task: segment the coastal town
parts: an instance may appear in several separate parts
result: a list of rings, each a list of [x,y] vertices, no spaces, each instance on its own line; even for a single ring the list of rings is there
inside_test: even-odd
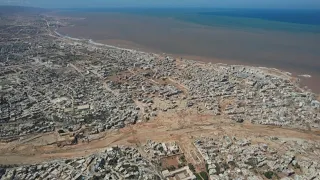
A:
[[[0,179],[176,179],[209,179],[213,180],[242,179],[320,179],[320,96],[299,86],[299,79],[283,71],[270,68],[206,63],[163,55],[143,52],[96,43],[90,40],[72,38],[58,33],[59,27],[69,25],[67,18],[35,14],[22,15],[16,14],[2,14],[0,23]],[[19,160],[15,157],[26,157]]]

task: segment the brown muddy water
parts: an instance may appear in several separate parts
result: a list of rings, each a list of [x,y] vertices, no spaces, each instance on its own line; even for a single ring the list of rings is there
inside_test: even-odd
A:
[[[277,31],[251,30],[245,30],[217,27],[212,27],[194,24],[180,21],[169,18],[151,17],[138,15],[118,13],[63,13],[64,16],[75,17],[82,17],[82,20],[71,20],[72,26],[60,28],[58,31],[62,34],[78,38],[92,39],[97,42],[128,48],[150,52],[170,54],[174,56],[209,62],[217,62],[229,64],[238,64],[269,67],[291,72],[294,76],[306,74],[311,75],[311,78],[307,78],[301,77],[301,85],[310,88],[313,92],[320,93],[320,34],[314,33],[291,32]]]

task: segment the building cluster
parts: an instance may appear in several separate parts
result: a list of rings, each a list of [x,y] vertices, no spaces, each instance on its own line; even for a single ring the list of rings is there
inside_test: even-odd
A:
[[[161,174],[156,169],[154,165],[146,159],[141,156],[137,149],[119,146],[106,149],[105,151],[100,153],[81,158],[74,159],[58,160],[41,164],[27,165],[16,167],[0,167],[0,179],[8,180],[11,179],[68,179],[75,179],[79,180],[86,179],[103,179],[108,180],[131,179],[137,179],[148,180],[153,179],[158,180],[163,179]]]
[[[301,90],[293,79],[285,73],[280,73],[276,70],[242,66],[218,65],[195,66],[191,61],[184,70],[188,75],[188,79],[179,79],[181,83],[188,87],[188,95],[192,105],[201,102],[205,103],[205,109],[211,110],[216,114],[224,114],[237,122],[249,121],[253,123],[300,128],[305,129],[308,125],[312,128],[319,128],[320,124],[319,104],[314,93]]]
[[[319,160],[320,146],[319,142],[288,138],[280,138],[272,136],[268,137],[252,138],[240,138],[225,136],[216,136],[212,137],[205,137],[195,140],[194,145],[199,152],[206,163],[206,172],[210,179],[218,180],[239,179],[263,180],[264,179],[283,179],[287,180],[300,179],[317,179],[320,175],[320,165]],[[109,148],[99,153],[80,158],[50,161],[39,164],[14,166],[0,166],[0,179],[111,179],[192,179],[196,179],[200,176],[194,170],[192,165],[185,166],[174,169],[169,169],[161,170],[154,158],[166,157],[168,158],[178,153],[179,149],[177,144],[173,142],[167,143],[157,143],[153,141],[147,141],[144,145],[143,156],[137,149],[123,146],[117,146]]]
[[[44,16],[30,18],[28,21],[15,20],[8,22],[8,25],[0,29],[3,34],[0,46],[0,124],[0,137],[10,139],[23,135],[48,132],[60,129],[71,130],[75,124],[89,125],[87,130],[89,134],[97,133],[110,129],[119,129],[128,124],[149,120],[157,116],[161,112],[179,109],[196,109],[200,113],[204,111],[209,112],[213,115],[225,115],[237,122],[248,121],[261,124],[304,128],[318,128],[320,121],[319,108],[320,104],[313,93],[301,90],[296,83],[288,75],[272,69],[216,64],[203,64],[193,61],[163,57],[159,55],[99,45],[83,40],[65,37],[50,30],[52,18],[48,21]],[[161,101],[157,105],[154,101]]]
[[[162,157],[171,156],[177,154],[182,153],[177,143],[175,142],[171,142],[163,143],[155,142],[151,140],[148,140],[146,144],[144,146],[144,151],[149,155],[151,159],[155,159],[160,160],[158,159]]]
[[[76,144],[78,138],[83,138],[83,143],[91,135],[122,128],[128,125],[152,120],[162,114],[192,110],[200,115],[223,116],[240,123],[245,121],[256,124],[280,126],[311,130],[320,128],[320,103],[315,94],[299,88],[298,82],[286,73],[274,69],[218,64],[205,64],[190,60],[176,59],[155,54],[106,46],[85,40],[67,37],[55,32],[53,28],[64,25],[51,17],[39,16],[25,17],[18,16],[1,18],[0,35],[0,141],[12,141],[26,136],[57,131],[60,134],[73,134],[76,138],[71,141]],[[315,179],[320,177],[319,143],[289,139],[280,139],[275,137],[263,139],[264,143],[250,139],[239,139],[235,137],[202,138],[193,143],[207,164],[207,171],[203,175],[210,175],[210,179],[261,179],[265,178],[302,179]],[[188,166],[181,167],[172,171],[167,170],[160,173],[157,161],[162,157],[177,155],[181,152],[177,143],[160,143],[149,141],[143,145],[143,152],[148,156],[144,157],[136,149],[127,147],[114,147],[100,153],[77,159],[58,160],[35,165],[25,165],[17,167],[0,167],[0,179],[165,179],[192,179],[196,178]],[[81,130],[81,136],[77,133]]]
[[[196,180],[197,178],[193,173],[188,166],[186,166],[181,168],[180,168],[176,170],[170,172],[169,170],[166,170],[162,172],[163,175],[166,180]]]
[[[199,139],[194,142],[195,145],[207,163],[207,168],[211,179],[219,180],[236,179],[253,179],[257,180],[270,179],[316,179],[320,177],[320,165],[319,160],[320,146],[319,142],[287,139],[280,139],[276,137],[268,137],[264,138],[264,142],[260,142],[254,139],[237,139],[236,137],[222,136],[224,137],[205,138]]]

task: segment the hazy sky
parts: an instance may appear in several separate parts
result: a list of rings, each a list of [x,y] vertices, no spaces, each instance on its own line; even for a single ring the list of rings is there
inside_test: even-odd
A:
[[[190,7],[194,6],[201,7],[238,8],[313,8],[320,9],[320,0],[0,0],[0,5],[21,5],[41,7],[50,8],[66,8],[93,7]]]

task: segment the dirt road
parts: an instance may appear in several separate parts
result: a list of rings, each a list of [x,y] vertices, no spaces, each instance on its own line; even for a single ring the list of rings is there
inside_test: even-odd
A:
[[[68,158],[72,158],[84,156],[101,151],[108,147],[117,145],[136,146],[150,140],[161,142],[176,141],[180,145],[184,152],[197,152],[197,150],[193,145],[194,140],[199,137],[228,135],[238,137],[253,137],[276,136],[286,138],[294,138],[310,140],[320,140],[320,132],[307,132],[305,131],[260,125],[256,125],[246,122],[239,124],[220,116],[204,115],[192,114],[188,113],[188,116],[181,118],[181,114],[173,113],[170,114],[166,113],[151,121],[129,126],[119,130],[103,134],[103,138],[86,143],[81,143],[72,146],[58,147],[54,144],[52,145],[42,145],[38,143],[39,139],[35,139],[26,143],[13,142],[6,144],[1,144],[0,151],[0,160],[1,164],[24,164],[37,163],[54,159]],[[186,153],[186,158],[191,161],[195,161],[192,153]],[[44,134],[41,138],[46,138],[52,136],[52,134]]]

